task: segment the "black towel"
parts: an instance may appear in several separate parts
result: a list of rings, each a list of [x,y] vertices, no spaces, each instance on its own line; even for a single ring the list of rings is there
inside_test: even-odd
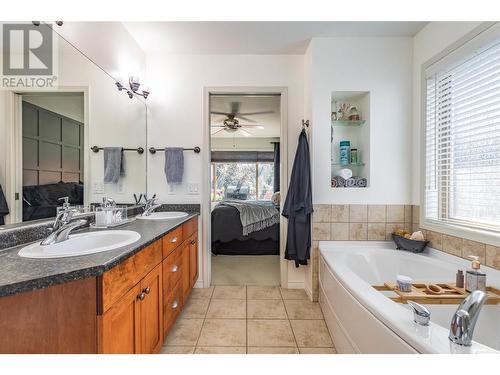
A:
[[[9,209],[3,191],[1,184],[0,186],[0,225],[4,225],[4,216],[9,214]]]
[[[313,211],[309,147],[305,130],[302,131],[299,137],[298,145],[295,157],[288,191],[284,205],[282,215],[288,219],[288,228],[285,258],[289,260],[294,260],[297,268],[300,265],[307,265],[307,262],[310,257],[311,239],[311,215]]]

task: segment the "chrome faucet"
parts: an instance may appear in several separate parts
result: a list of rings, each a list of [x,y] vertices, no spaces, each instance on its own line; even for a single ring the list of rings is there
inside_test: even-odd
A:
[[[153,211],[158,208],[161,207],[161,204],[156,204],[157,200],[156,198],[156,194],[150,199],[146,199],[146,202],[144,206],[144,210],[142,214],[142,216],[150,216]]]
[[[116,203],[114,199],[107,197],[103,197],[101,207],[106,208],[115,207],[116,205]]]
[[[407,304],[412,308],[414,316],[414,320],[417,324],[425,326],[429,325],[430,317],[431,315],[428,309],[424,306],[413,301],[409,300],[408,299]]]
[[[478,290],[474,291],[461,302],[453,316],[450,324],[449,339],[454,343],[465,346],[471,346],[474,329],[482,307],[488,297],[485,292]]]
[[[72,209],[68,206],[63,206],[63,207],[56,217],[53,224],[53,230],[51,234],[40,243],[44,246],[55,244],[64,241],[68,239],[69,235],[73,230],[86,224],[88,222],[85,220],[77,220],[73,222],[71,221],[76,210]]]

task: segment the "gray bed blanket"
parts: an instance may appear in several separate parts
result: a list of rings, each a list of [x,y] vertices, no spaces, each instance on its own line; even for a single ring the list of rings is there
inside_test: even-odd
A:
[[[256,202],[237,201],[229,200],[218,204],[232,207],[238,210],[243,230],[243,235],[246,236],[251,233],[270,227],[275,224],[279,223],[280,219],[279,211],[273,206]]]

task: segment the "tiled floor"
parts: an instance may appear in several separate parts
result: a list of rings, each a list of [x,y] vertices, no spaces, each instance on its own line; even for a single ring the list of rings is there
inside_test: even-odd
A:
[[[219,255],[217,256],[212,256],[211,262],[212,272],[212,285],[266,285],[280,285],[280,257],[277,255],[241,256],[237,255]]]
[[[169,354],[326,354],[334,354],[335,350],[318,303],[311,303],[303,290],[282,289],[278,287],[248,286],[216,286],[204,289],[194,289],[181,315],[167,337],[162,353]]]

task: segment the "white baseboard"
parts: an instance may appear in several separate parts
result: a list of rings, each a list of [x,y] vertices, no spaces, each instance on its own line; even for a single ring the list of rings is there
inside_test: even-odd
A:
[[[204,287],[203,282],[203,280],[202,279],[198,279],[195,283],[193,287],[194,288],[202,288]]]

